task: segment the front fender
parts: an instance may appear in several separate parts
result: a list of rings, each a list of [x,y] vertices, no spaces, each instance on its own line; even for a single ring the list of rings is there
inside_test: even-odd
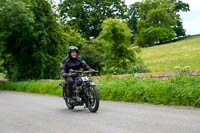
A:
[[[91,87],[92,86],[96,86],[96,85],[93,81],[89,83]]]

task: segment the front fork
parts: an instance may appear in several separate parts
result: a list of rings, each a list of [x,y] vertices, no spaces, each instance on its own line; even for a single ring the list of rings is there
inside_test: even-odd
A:
[[[89,93],[89,92],[91,88],[91,87],[96,86],[94,82],[91,82],[87,83],[84,87],[84,91],[86,95],[86,100],[88,101],[91,97]]]

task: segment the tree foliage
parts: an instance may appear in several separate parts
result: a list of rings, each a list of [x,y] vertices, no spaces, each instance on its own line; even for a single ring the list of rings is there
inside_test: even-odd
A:
[[[73,33],[73,31],[69,29],[64,30],[64,27],[59,24],[56,19],[56,15],[53,11],[50,3],[45,0],[34,0],[30,1],[12,0],[6,0],[3,5],[0,14],[0,26],[1,32],[0,37],[3,44],[3,57],[4,61],[3,65],[7,72],[9,78],[18,80],[25,79],[30,79],[53,78],[60,78],[59,73],[60,61],[67,53],[67,49],[71,40],[75,43],[80,44],[79,39],[81,38],[80,35]]]
[[[16,75],[16,73],[19,74],[21,70],[25,69],[25,71],[29,71],[23,67],[18,67],[22,64],[28,60],[23,58],[26,57],[30,56],[33,52],[33,47],[28,42],[32,41],[33,38],[31,38],[27,37],[34,34],[34,30],[31,25],[33,25],[35,22],[33,18],[34,16],[33,12],[30,11],[30,8],[26,8],[26,4],[21,1],[17,2],[18,1],[9,1],[9,0],[4,3],[0,13],[1,22],[0,27],[1,25],[1,32],[0,36],[2,41],[4,42],[2,55],[4,59],[5,60],[3,65],[4,65],[7,70],[9,75],[12,77]],[[31,64],[27,64],[28,66],[30,65],[31,66],[32,64],[31,62]],[[33,60],[30,61],[33,62]],[[16,71],[15,72],[15,73],[12,72]]]
[[[134,4],[130,5],[129,9],[128,10],[128,26],[132,31],[133,36],[131,40],[132,44],[134,41],[134,39],[137,33],[138,33],[137,28],[137,23],[140,17],[139,16],[139,2],[135,2]]]
[[[123,21],[119,19],[110,19],[112,18],[104,20],[104,21],[102,25],[102,31],[98,37],[97,39],[103,42],[104,44],[103,48],[104,50],[104,71],[108,72],[109,73],[114,73],[114,74],[127,72],[128,71],[127,69],[134,62],[136,58],[135,53],[136,55],[136,51],[130,49],[130,44],[131,32],[126,23]]]
[[[101,71],[103,66],[103,60],[102,56],[103,52],[102,52],[99,50],[98,50],[96,42],[92,41],[90,42],[89,42],[81,47],[80,52],[80,54],[82,57],[87,63],[90,67],[98,71]]]
[[[139,11],[141,11],[144,13],[142,14],[146,14],[151,11],[148,11],[147,9],[148,9],[158,8],[158,6],[160,3],[163,4],[162,0],[152,0],[151,2],[148,0],[146,0],[142,2],[137,2],[131,5],[130,6],[128,10],[128,23],[129,27],[133,32],[133,39],[135,42],[135,38],[138,33],[137,25],[140,19]],[[176,5],[173,5],[173,10],[168,9],[166,6],[164,7],[167,12],[167,13],[172,14],[173,11],[175,15],[176,14],[176,22],[177,23],[173,24],[172,28],[174,32],[175,37],[179,37],[177,38],[184,37],[185,35],[185,30],[183,27],[182,21],[179,15],[177,14],[181,11],[182,11],[186,12],[189,11],[189,6],[188,4],[183,2],[180,0],[165,0],[165,2],[169,2],[170,3],[169,5],[173,4],[172,3]],[[146,6],[147,10],[143,8],[144,9],[140,10],[140,8],[139,4],[145,3],[146,2],[149,6],[150,7]],[[139,39],[137,37],[137,42],[146,42],[144,38],[140,36]],[[148,30],[149,33],[148,34],[146,30],[145,32],[144,30],[141,32],[145,33],[144,32],[148,35],[149,34],[151,33],[151,34],[155,33],[151,30]],[[172,32],[171,28],[170,31],[167,31],[171,34],[170,37]],[[170,39],[171,38],[165,37],[166,39]],[[159,33],[157,33],[162,35],[161,31],[161,32]],[[145,11],[144,11],[142,10],[146,10],[146,13]],[[159,10],[156,11],[159,12]],[[163,12],[164,11],[160,10],[161,11]],[[175,18],[173,17],[172,17],[173,19]],[[158,31],[158,30],[159,29],[155,30]],[[156,6],[157,4],[157,8]],[[151,38],[150,36],[149,38]]]
[[[172,0],[173,3],[175,3],[175,10],[174,11],[178,12],[182,11],[185,12],[190,11],[189,4],[187,3],[185,3],[181,0]]]
[[[190,11],[189,4],[187,3],[185,3],[180,0],[171,0],[175,3],[175,7],[174,11],[178,13],[181,11],[184,12]],[[183,23],[181,18],[179,16],[178,22],[177,20],[177,25],[173,28],[176,34],[176,37],[184,37],[185,35],[185,29],[183,28],[183,24],[181,23]]]
[[[70,25],[72,26],[82,34],[82,36],[88,39],[91,37],[96,38],[99,34],[101,30],[101,25],[103,21],[107,18],[113,18],[117,17],[122,18],[127,18],[125,17],[125,13],[127,10],[127,6],[126,6],[124,1],[122,0],[105,0],[107,1],[101,0],[65,0],[59,5],[60,9],[60,14],[63,19]]]
[[[174,37],[176,36],[172,27],[175,26],[178,18],[178,15],[174,12],[175,6],[176,5],[169,0],[147,0],[145,1],[140,3],[139,6],[139,13],[140,19],[137,24],[138,34],[136,37],[136,39],[135,43],[138,45],[143,46],[147,44],[149,45],[153,45],[155,43],[162,43],[163,41],[170,40]]]

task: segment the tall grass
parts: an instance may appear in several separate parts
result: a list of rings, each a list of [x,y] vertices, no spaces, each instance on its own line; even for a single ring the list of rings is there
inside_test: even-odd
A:
[[[200,77],[182,76],[178,76],[174,78],[167,80],[156,79],[146,78],[136,78],[131,76],[126,78],[118,79],[101,79],[95,80],[101,99],[103,100],[122,101],[129,102],[150,103],[154,104],[175,105],[192,106],[196,107],[200,107]],[[52,82],[44,81],[24,81],[22,82],[16,82],[0,83],[0,90],[11,90],[29,92],[45,94],[58,95],[62,96],[62,88],[58,84],[62,81],[50,81]]]
[[[109,79],[96,81],[98,85],[99,91],[102,99],[107,100],[121,101],[132,102],[142,102],[157,104],[174,105],[178,105],[191,106],[200,107],[200,77],[182,76],[178,76],[169,80],[152,79],[148,78],[135,78],[131,77],[122,79],[121,80],[117,79]]]
[[[186,39],[179,41],[163,45],[146,48],[143,48],[141,53],[140,55],[143,60],[144,60],[144,64],[148,66],[147,67],[151,69],[152,72],[159,72],[174,71],[176,70],[175,66],[179,66],[182,67],[186,66],[190,66],[192,70],[199,69],[200,69],[200,36],[196,36],[194,37],[190,37]]]

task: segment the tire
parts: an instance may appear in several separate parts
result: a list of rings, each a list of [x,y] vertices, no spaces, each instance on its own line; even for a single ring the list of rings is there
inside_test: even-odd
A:
[[[99,107],[99,96],[96,86],[90,86],[89,90],[88,88],[89,93],[88,100],[87,99],[87,104],[89,111],[93,113],[97,112],[97,111]]]
[[[74,105],[69,104],[66,98],[65,100],[66,106],[67,106],[69,110],[73,110],[74,109]]]
[[[68,99],[66,92],[66,88],[63,88],[63,97],[65,101],[66,105],[67,106],[69,110],[73,110],[74,108],[74,106],[70,104],[69,104],[67,99]]]

